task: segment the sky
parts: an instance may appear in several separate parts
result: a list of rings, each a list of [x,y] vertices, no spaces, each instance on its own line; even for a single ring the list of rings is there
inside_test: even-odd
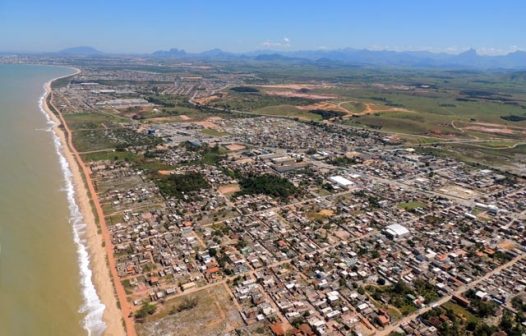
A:
[[[483,54],[502,54],[517,50],[526,50],[526,0],[438,0],[434,1],[416,0],[371,0],[367,1],[337,0],[225,0],[221,1],[189,0],[80,0],[0,0],[0,51],[54,51],[77,46],[91,46],[106,52],[117,53],[145,53],[179,47],[192,53],[217,48],[234,52],[268,49],[277,50],[300,50],[354,48],[401,50],[427,50],[437,52],[458,53],[473,47]]]

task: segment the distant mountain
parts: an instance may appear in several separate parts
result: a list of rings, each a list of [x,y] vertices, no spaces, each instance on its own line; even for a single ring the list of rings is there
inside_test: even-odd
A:
[[[199,53],[198,55],[202,57],[207,57],[224,58],[235,57],[236,55],[232,53],[223,51],[223,50],[217,48]]]
[[[81,47],[76,47],[64,49],[58,52],[58,54],[59,54],[70,56],[94,56],[103,55],[104,53],[92,47],[86,46],[79,46]]]
[[[188,56],[188,54],[182,49],[172,48],[171,50],[165,51],[162,50],[153,52],[151,56],[162,58],[183,58]]]
[[[424,51],[405,51],[375,50],[344,48],[345,49],[326,50],[281,51],[277,50],[260,50],[243,53],[231,53],[216,49],[198,53],[188,53],[181,49],[171,49],[167,51],[157,51],[150,55],[154,57],[189,59],[211,59],[230,60],[241,59],[268,62],[310,62],[327,64],[333,61],[337,64],[383,66],[422,67],[442,67],[487,69],[491,68],[526,69],[526,52],[518,51],[506,55],[494,56],[479,55],[476,50],[470,49],[459,54],[435,53]]]

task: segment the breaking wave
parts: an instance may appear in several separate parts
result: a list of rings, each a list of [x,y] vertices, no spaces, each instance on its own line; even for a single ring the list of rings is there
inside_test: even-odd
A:
[[[64,190],[67,196],[69,212],[70,216],[69,220],[73,229],[73,238],[76,246],[79,265],[80,280],[82,289],[83,303],[79,310],[80,313],[84,314],[83,323],[83,327],[89,336],[95,336],[102,335],[106,327],[103,317],[105,306],[101,301],[92,282],[92,272],[90,268],[90,257],[88,251],[87,242],[85,237],[86,231],[86,225],[82,214],[75,198],[75,191],[72,172],[69,164],[64,154],[64,150],[63,145],[60,140],[54,129],[55,123],[48,114],[44,108],[45,100],[48,93],[44,92],[39,101],[39,107],[41,111],[46,117],[49,128],[47,129],[52,135],[56,152],[58,156],[65,183]]]

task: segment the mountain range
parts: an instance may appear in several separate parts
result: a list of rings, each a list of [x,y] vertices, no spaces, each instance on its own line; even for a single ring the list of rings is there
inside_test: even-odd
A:
[[[294,51],[260,50],[242,53],[227,52],[220,49],[214,49],[198,53],[191,53],[181,49],[174,48],[169,50],[160,50],[143,56],[159,59],[171,59],[192,60],[190,59],[231,61],[238,60],[249,60],[267,62],[279,62],[330,63],[351,65],[374,66],[421,67],[440,67],[484,69],[526,69],[526,51],[517,51],[504,55],[491,56],[478,54],[476,50],[470,49],[459,54],[437,53],[425,51],[399,51],[358,49],[348,48],[332,50],[312,50]],[[112,56],[91,47],[78,47],[61,50],[57,55],[81,57],[106,56]]]

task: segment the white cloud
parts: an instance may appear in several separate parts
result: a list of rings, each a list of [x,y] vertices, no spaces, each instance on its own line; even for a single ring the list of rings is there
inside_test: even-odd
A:
[[[261,43],[262,46],[266,48],[288,48],[291,46],[291,42],[289,38],[288,37],[284,37],[283,39],[278,41],[274,41],[268,40]]]

